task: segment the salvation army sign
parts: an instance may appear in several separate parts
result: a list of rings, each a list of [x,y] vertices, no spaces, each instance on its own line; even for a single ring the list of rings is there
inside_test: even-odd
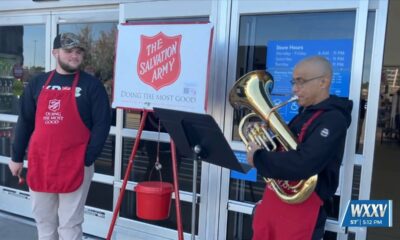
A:
[[[180,35],[170,37],[161,32],[154,36],[147,36],[141,35],[140,46],[140,52],[137,66],[137,70],[140,80],[157,90],[165,86],[173,84],[178,78],[180,73],[181,67],[180,49],[182,36]]]
[[[134,25],[124,24],[118,26],[118,36],[114,80],[113,107],[140,109],[150,109],[157,107],[196,112],[205,112],[206,102],[209,57],[211,48],[212,26],[208,23],[198,23],[194,24],[172,24]]]

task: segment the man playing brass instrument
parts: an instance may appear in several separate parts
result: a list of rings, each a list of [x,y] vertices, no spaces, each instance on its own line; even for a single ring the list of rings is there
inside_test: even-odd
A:
[[[323,207],[324,203],[332,198],[338,186],[339,176],[339,171],[343,155],[347,129],[351,122],[352,101],[329,94],[332,77],[332,66],[325,58],[318,56],[312,56],[301,61],[296,65],[293,72],[292,89],[294,94],[298,96],[299,112],[289,124],[289,128],[298,140],[297,150],[269,152],[253,142],[249,142],[247,159],[249,164],[255,167],[262,176],[266,178],[296,181],[309,178],[314,175],[318,176],[316,188],[309,198],[300,203],[290,204],[281,200],[267,183],[262,202],[256,207],[253,223],[253,240],[263,239],[274,240],[298,240],[322,239],[327,215]]]

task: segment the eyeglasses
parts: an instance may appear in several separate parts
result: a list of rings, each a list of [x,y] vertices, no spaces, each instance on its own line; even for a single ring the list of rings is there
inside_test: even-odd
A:
[[[306,83],[311,81],[314,80],[324,77],[324,75],[322,75],[308,79],[305,79],[299,78],[291,80],[290,82],[292,86],[296,86],[300,88],[302,88]]]

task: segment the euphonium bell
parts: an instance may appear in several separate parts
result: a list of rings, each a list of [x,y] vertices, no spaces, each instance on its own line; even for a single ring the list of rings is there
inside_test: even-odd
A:
[[[279,145],[283,151],[296,150],[297,146],[297,141],[290,130],[276,110],[289,103],[298,100],[296,96],[277,106],[274,107],[270,97],[273,86],[273,77],[267,72],[262,70],[258,70],[247,73],[238,80],[230,91],[229,100],[231,105],[235,108],[247,108],[253,111],[242,119],[239,125],[239,134],[247,149],[250,141],[254,142],[268,151],[276,151]],[[304,201],[311,195],[315,188],[317,181],[317,174],[307,179],[294,182],[285,180],[279,180],[268,178],[263,178],[272,188],[281,200],[291,204],[300,203]],[[253,122],[255,117],[257,120],[256,124]]]

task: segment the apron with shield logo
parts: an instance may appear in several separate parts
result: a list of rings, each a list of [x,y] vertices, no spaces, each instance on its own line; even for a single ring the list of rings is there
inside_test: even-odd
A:
[[[281,200],[271,188],[269,185],[267,185],[261,202],[256,208],[253,220],[253,240],[310,240],[312,237],[318,216],[320,207],[322,206],[323,202],[314,191],[309,198],[302,203],[294,204],[289,204]],[[318,110],[303,126],[297,141],[302,142],[308,126],[323,112]]]
[[[29,143],[28,158],[28,169],[27,180],[29,186],[33,191],[55,193],[64,193],[71,192],[77,189],[82,183],[84,175],[84,160],[86,152],[86,148],[90,137],[90,132],[83,122],[79,114],[75,97],[75,91],[79,78],[79,72],[75,74],[72,86],[69,90],[52,90],[47,88],[56,71],[53,71],[49,76],[38,98],[37,109],[35,119],[35,128]]]

